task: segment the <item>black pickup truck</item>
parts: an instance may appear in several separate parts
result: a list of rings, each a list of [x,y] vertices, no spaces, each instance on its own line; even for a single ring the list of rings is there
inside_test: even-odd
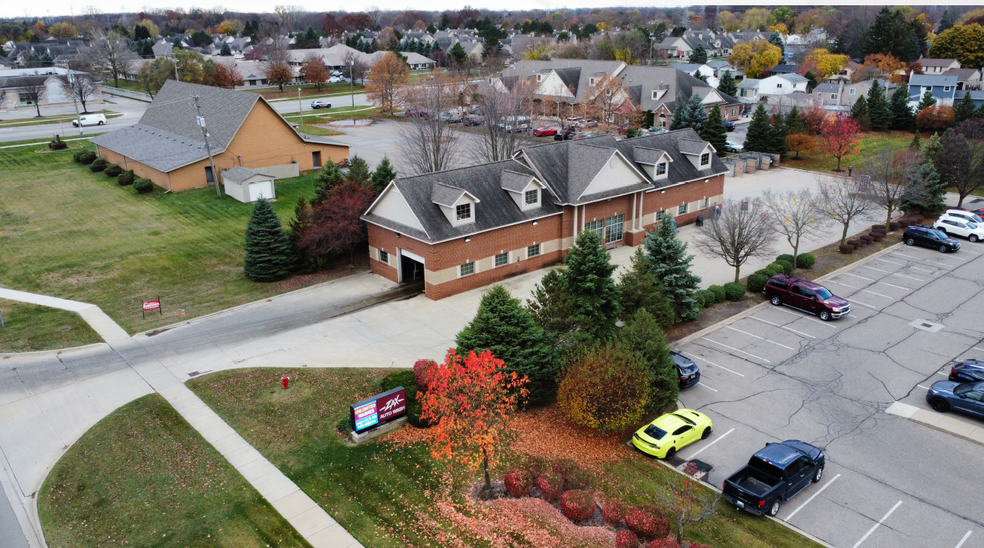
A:
[[[724,481],[723,488],[723,496],[730,503],[736,507],[757,515],[768,514],[773,517],[778,513],[781,501],[786,501],[808,486],[811,481],[815,483],[820,481],[825,463],[825,455],[822,450],[804,442],[796,440],[788,440],[780,443],[768,443],[764,448],[753,455],[747,465]]]

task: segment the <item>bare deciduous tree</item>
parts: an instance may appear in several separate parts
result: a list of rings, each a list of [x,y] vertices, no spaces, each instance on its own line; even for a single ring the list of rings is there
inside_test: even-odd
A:
[[[37,113],[37,117],[41,118],[39,103],[46,95],[45,77],[39,76],[32,77],[27,77],[22,79],[21,85],[17,88],[17,92],[20,97],[22,102],[26,99],[30,103],[35,105]]]
[[[530,111],[533,95],[533,84],[524,80],[517,80],[510,90],[498,84],[498,80],[492,79],[490,84],[491,75],[478,83],[477,94],[479,98],[477,103],[478,114],[485,120],[480,142],[473,150],[474,161],[483,162],[492,162],[508,159],[528,140],[525,134],[518,132],[508,132],[504,130],[504,124],[499,122],[518,117]]]
[[[93,31],[88,47],[79,48],[80,61],[97,70],[110,75],[114,80],[114,86],[118,87],[118,81],[121,75],[125,77],[137,57],[129,48],[128,40],[123,34],[115,30],[107,32],[100,29]]]
[[[622,79],[608,74],[596,79],[592,79],[594,83],[588,89],[586,100],[586,105],[589,115],[597,119],[606,132],[613,127],[627,122],[636,113],[637,109],[627,92],[623,87]]]
[[[719,495],[710,489],[703,486],[697,481],[690,478],[683,478],[671,473],[668,488],[656,490],[657,496],[666,508],[674,515],[676,523],[676,541],[682,544],[685,525],[711,518],[715,513]]]
[[[78,101],[82,105],[83,113],[88,113],[86,102],[92,98],[95,91],[95,86],[91,75],[84,72],[76,72],[72,71],[62,83],[63,88],[68,95]]]
[[[698,232],[694,242],[695,246],[703,252],[723,258],[728,265],[735,268],[735,283],[740,279],[740,267],[751,257],[769,255],[772,251],[772,244],[776,235],[770,220],[769,212],[761,198],[748,201],[724,200],[721,214],[712,216]]]
[[[984,140],[968,138],[958,133],[946,132],[943,137],[941,149],[936,153],[935,162],[941,180],[947,185],[955,188],[959,196],[957,207],[961,207],[965,198],[984,184]]]
[[[802,238],[816,231],[827,221],[827,217],[817,217],[815,210],[815,198],[812,192],[808,189],[798,192],[791,191],[781,192],[776,192],[768,188],[763,194],[764,205],[768,209],[771,223],[775,231],[786,238],[793,251],[793,263],[795,267],[799,247]]]
[[[467,83],[446,73],[435,72],[434,76],[430,79],[404,89],[403,100],[407,108],[411,108],[427,115],[411,117],[407,123],[401,124],[398,140],[403,154],[411,170],[418,174],[435,172],[449,169],[455,165],[460,153],[460,137],[456,128],[443,113],[460,106],[459,101],[460,95]]]
[[[842,236],[840,244],[845,242],[851,222],[865,215],[874,207],[874,203],[869,193],[858,192],[858,185],[857,180],[847,177],[828,176],[818,175],[818,190],[816,196],[816,211],[817,215],[836,221],[843,226]]]
[[[286,39],[275,35],[268,43],[263,46],[263,50],[266,61],[265,74],[268,82],[279,86],[279,90],[283,92],[283,85],[288,84],[294,81],[294,76],[293,69],[290,64],[291,59],[290,54],[289,45]]]
[[[359,57],[352,52],[347,52],[343,58],[343,65],[348,68],[348,75],[353,81],[358,80],[363,84],[365,84],[365,79],[370,67],[361,61]],[[344,68],[341,72],[346,72]]]
[[[870,176],[870,183],[866,189],[874,202],[886,209],[885,228],[888,230],[893,213],[899,210],[902,197],[907,186],[916,182],[923,177],[924,171],[919,168],[922,161],[920,152],[906,149],[896,151],[888,145],[865,158],[862,174]]]

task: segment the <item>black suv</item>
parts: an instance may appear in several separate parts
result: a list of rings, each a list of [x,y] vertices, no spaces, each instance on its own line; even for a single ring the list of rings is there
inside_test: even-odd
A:
[[[905,244],[910,246],[917,245],[937,249],[941,252],[954,252],[960,249],[960,242],[933,228],[928,226],[918,225],[914,225],[906,228],[903,235],[903,240]]]

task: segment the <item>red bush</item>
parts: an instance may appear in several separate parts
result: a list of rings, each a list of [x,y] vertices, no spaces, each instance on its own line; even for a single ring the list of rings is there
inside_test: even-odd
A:
[[[428,385],[430,381],[428,377],[428,371],[432,366],[436,365],[436,362],[432,360],[423,359],[415,361],[413,368],[414,377],[418,390],[425,392],[428,390]]]
[[[560,499],[560,505],[563,515],[574,522],[582,521],[594,514],[595,508],[595,502],[591,494],[586,491],[580,490],[570,490],[563,493]]]
[[[638,548],[640,541],[638,537],[634,532],[627,530],[622,530],[617,533],[615,538],[616,548]]]
[[[537,485],[547,500],[554,501],[559,498],[563,491],[564,484],[563,479],[559,474],[552,472],[543,472],[537,479]]]
[[[533,486],[534,478],[532,474],[526,469],[515,469],[508,471],[504,479],[505,488],[510,495],[514,497],[520,497],[527,496],[530,492]]]
[[[844,243],[846,244],[841,244],[839,247],[840,252],[844,254],[849,254],[853,253],[854,249],[854,245],[849,243]]]
[[[661,509],[653,505],[639,505],[631,507],[626,514],[625,519],[627,527],[631,530],[642,536],[651,537],[663,537],[668,536],[670,529],[670,524],[668,518]]]
[[[706,544],[700,543],[692,543],[689,548],[712,548],[711,546]]]
[[[627,510],[627,506],[624,502],[616,500],[608,503],[602,508],[602,515],[606,522],[613,524],[619,524],[624,518]]]
[[[577,469],[570,472],[566,477],[566,485],[568,489],[581,490],[590,490],[594,488],[595,484],[595,480],[594,476],[590,471],[583,469]]]
[[[668,538],[658,538],[649,543],[647,548],[680,548],[680,545],[674,539]]]
[[[561,476],[564,480],[566,484],[569,480],[570,475],[578,469],[577,463],[571,459],[562,459],[552,464],[551,468],[553,472]]]

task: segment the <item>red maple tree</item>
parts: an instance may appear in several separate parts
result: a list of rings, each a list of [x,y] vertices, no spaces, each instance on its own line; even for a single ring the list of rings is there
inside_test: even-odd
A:
[[[860,152],[860,141],[856,138],[860,128],[855,120],[845,116],[838,116],[826,121],[821,130],[818,141],[819,148],[826,154],[837,158],[838,162],[836,171],[840,172],[842,158]]]
[[[308,224],[298,239],[298,248],[309,257],[323,257],[348,252],[350,256],[350,262],[354,262],[353,255],[354,248],[367,240],[366,226],[360,217],[367,209],[374,199],[374,193],[368,185],[349,180],[345,180],[332,187],[324,196],[323,202],[313,207]]]
[[[515,436],[515,413],[518,403],[527,397],[527,376],[520,377],[514,372],[507,373],[503,362],[487,350],[477,355],[472,350],[464,360],[452,348],[448,353],[444,364],[434,364],[428,375],[430,382],[423,404],[422,420],[433,422],[429,438],[432,457],[464,465],[471,470],[483,469],[486,493],[491,490],[490,467],[497,465],[503,450]]]

